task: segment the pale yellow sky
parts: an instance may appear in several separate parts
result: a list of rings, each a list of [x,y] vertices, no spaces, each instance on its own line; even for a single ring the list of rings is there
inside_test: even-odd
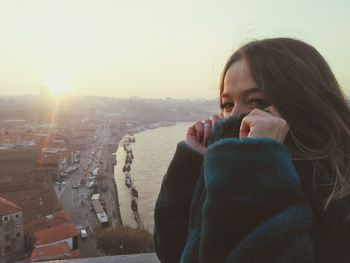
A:
[[[307,1],[301,0],[279,1],[248,0],[244,1],[226,0],[196,1],[184,0],[168,1],[164,0],[132,1],[106,0],[0,0],[0,95],[39,94],[40,86],[64,86],[71,89],[71,93],[78,95],[89,95],[119,97],[135,96],[161,98],[167,97],[182,98],[215,98],[222,68],[228,56],[243,43],[256,38],[283,36],[295,37],[314,45],[328,61],[346,93],[350,95],[350,75],[348,71],[350,60],[350,1]]]

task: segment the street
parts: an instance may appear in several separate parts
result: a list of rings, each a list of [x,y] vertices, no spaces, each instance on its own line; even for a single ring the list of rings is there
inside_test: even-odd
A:
[[[65,185],[61,185],[61,189],[59,192],[59,186],[55,184],[55,189],[60,202],[64,209],[70,216],[72,222],[76,225],[81,225],[88,230],[88,236],[85,240],[79,236],[78,244],[82,257],[86,257],[103,256],[103,253],[96,248],[96,242],[94,236],[94,231],[100,229],[95,213],[91,208],[91,191],[87,186],[90,174],[96,167],[100,167],[98,176],[102,179],[97,178],[98,186],[98,192],[100,195],[100,200],[104,200],[105,204],[106,214],[108,215],[109,225],[114,226],[122,223],[117,220],[119,215],[117,214],[116,193],[112,184],[115,184],[113,177],[113,171],[111,163],[113,160],[110,152],[108,148],[109,134],[105,127],[101,127],[98,132],[92,145],[89,146],[88,150],[81,152],[80,163],[76,164],[79,168],[71,174]],[[81,182],[78,189],[73,189],[74,185],[78,184]]]

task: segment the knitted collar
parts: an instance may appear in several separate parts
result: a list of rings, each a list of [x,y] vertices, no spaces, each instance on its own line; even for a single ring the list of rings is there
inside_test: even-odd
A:
[[[239,136],[240,127],[242,119],[248,114],[240,114],[242,115],[235,116],[225,119],[221,119],[216,122],[212,133],[208,143],[208,146],[223,138],[235,137],[239,137]]]

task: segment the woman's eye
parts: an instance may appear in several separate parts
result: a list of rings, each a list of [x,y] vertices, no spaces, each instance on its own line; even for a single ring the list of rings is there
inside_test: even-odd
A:
[[[271,105],[269,102],[264,99],[253,99],[249,100],[249,106],[252,108],[265,109]]]
[[[232,110],[234,106],[234,104],[230,102],[226,102],[221,105],[221,109],[225,111],[232,111]]]

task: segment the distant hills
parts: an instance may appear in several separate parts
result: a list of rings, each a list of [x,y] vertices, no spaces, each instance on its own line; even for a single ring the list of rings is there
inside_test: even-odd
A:
[[[51,98],[43,99],[38,96],[29,95],[27,96],[18,96],[0,97],[0,120],[19,119],[26,120],[29,122],[48,122],[52,119],[52,115],[55,114],[57,120],[63,121],[67,118],[105,118],[112,116],[118,116],[135,120],[179,121],[194,121],[200,119],[206,118],[219,111],[219,104],[218,100],[191,99],[176,99],[168,98],[164,99],[140,98],[136,97],[126,98],[119,98],[97,97],[92,96],[72,97],[59,100],[49,99]]]

